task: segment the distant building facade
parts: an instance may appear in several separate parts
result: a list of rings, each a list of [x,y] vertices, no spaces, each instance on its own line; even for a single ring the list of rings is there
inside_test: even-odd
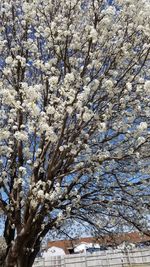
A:
[[[109,236],[102,237],[98,238],[90,237],[81,238],[77,239],[67,240],[49,241],[47,245],[47,250],[53,247],[62,249],[63,250],[65,254],[84,253],[91,253],[102,250],[113,249],[117,249],[115,248],[122,249],[126,247],[129,248],[137,247],[150,246],[150,236],[142,234],[142,233],[135,232],[131,232],[131,233],[116,234]]]

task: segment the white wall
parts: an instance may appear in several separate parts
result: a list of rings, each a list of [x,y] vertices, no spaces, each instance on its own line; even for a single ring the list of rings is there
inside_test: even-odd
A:
[[[52,246],[54,247],[49,248],[48,250],[43,253],[43,258],[46,260],[54,256],[64,256],[65,254],[64,250],[58,247]]]
[[[34,267],[65,267],[101,267],[99,266],[108,267],[118,267],[127,266],[127,264],[142,263],[148,263],[147,267],[148,266],[150,266],[150,248],[146,248],[144,249],[133,249],[129,251],[113,250],[115,251],[104,251],[98,252],[91,254],[77,254],[62,256],[50,257],[50,258],[47,262],[42,259],[36,260]]]

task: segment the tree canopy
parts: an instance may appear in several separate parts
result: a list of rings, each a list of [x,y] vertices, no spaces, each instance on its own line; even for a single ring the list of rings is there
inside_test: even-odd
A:
[[[149,197],[150,191],[149,187],[150,175],[149,163],[150,149],[150,130],[149,126],[150,110],[150,56],[150,23],[149,19],[150,9],[150,1],[142,0],[109,1],[103,0],[14,0],[2,0],[0,4],[0,27],[1,31],[0,42],[0,122],[1,129],[0,136],[0,207],[5,219],[4,235],[7,245],[5,266],[10,267],[17,263],[19,267],[31,267],[39,249],[41,241],[50,229],[58,229],[70,219],[87,222],[100,232],[106,232],[116,229],[125,224],[131,224],[139,230],[147,231],[148,227]]]

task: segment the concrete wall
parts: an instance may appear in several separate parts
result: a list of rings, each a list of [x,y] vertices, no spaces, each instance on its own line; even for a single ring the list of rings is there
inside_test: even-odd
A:
[[[106,251],[98,252],[90,254],[77,254],[62,256],[50,257],[52,258],[47,261],[43,259],[37,259],[34,265],[34,267],[118,267],[135,266],[140,264],[147,263],[149,267],[150,265],[150,248],[147,248],[143,249],[133,249],[129,251],[122,251],[118,250],[110,251]]]

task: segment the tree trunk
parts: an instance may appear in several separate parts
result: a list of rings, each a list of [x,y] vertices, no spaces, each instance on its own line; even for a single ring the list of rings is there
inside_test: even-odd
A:
[[[24,256],[20,259],[18,259],[16,267],[32,267],[32,265],[30,265],[30,257],[26,255],[27,256]]]
[[[32,267],[36,257],[40,249],[40,245],[36,247],[37,248],[33,250],[35,251],[26,252],[23,250],[19,250],[19,252],[18,252],[16,257],[14,257],[14,254],[9,251],[9,252],[6,256],[2,265],[0,263],[0,267]]]
[[[21,256],[23,257],[19,257],[19,260],[18,258],[16,267],[32,267],[36,256],[36,253],[32,253],[28,254],[25,254]]]
[[[4,267],[32,267],[36,256],[36,253],[28,252],[24,251],[22,248],[18,248],[18,250],[13,251],[13,250],[11,247],[4,261],[4,265],[1,266]]]
[[[3,267],[32,267],[33,265],[34,260],[33,258],[31,259],[32,258],[28,255],[20,255],[17,259],[13,261],[8,263],[7,260],[3,263],[5,264],[1,266]]]
[[[35,239],[31,234],[25,235],[23,231],[22,235],[21,233],[17,236],[15,240],[11,242],[11,244],[8,248],[6,254],[6,256],[4,262],[4,266],[2,267],[32,267],[35,259],[37,255],[40,250],[40,246],[41,242],[40,238],[37,239],[35,243]]]

